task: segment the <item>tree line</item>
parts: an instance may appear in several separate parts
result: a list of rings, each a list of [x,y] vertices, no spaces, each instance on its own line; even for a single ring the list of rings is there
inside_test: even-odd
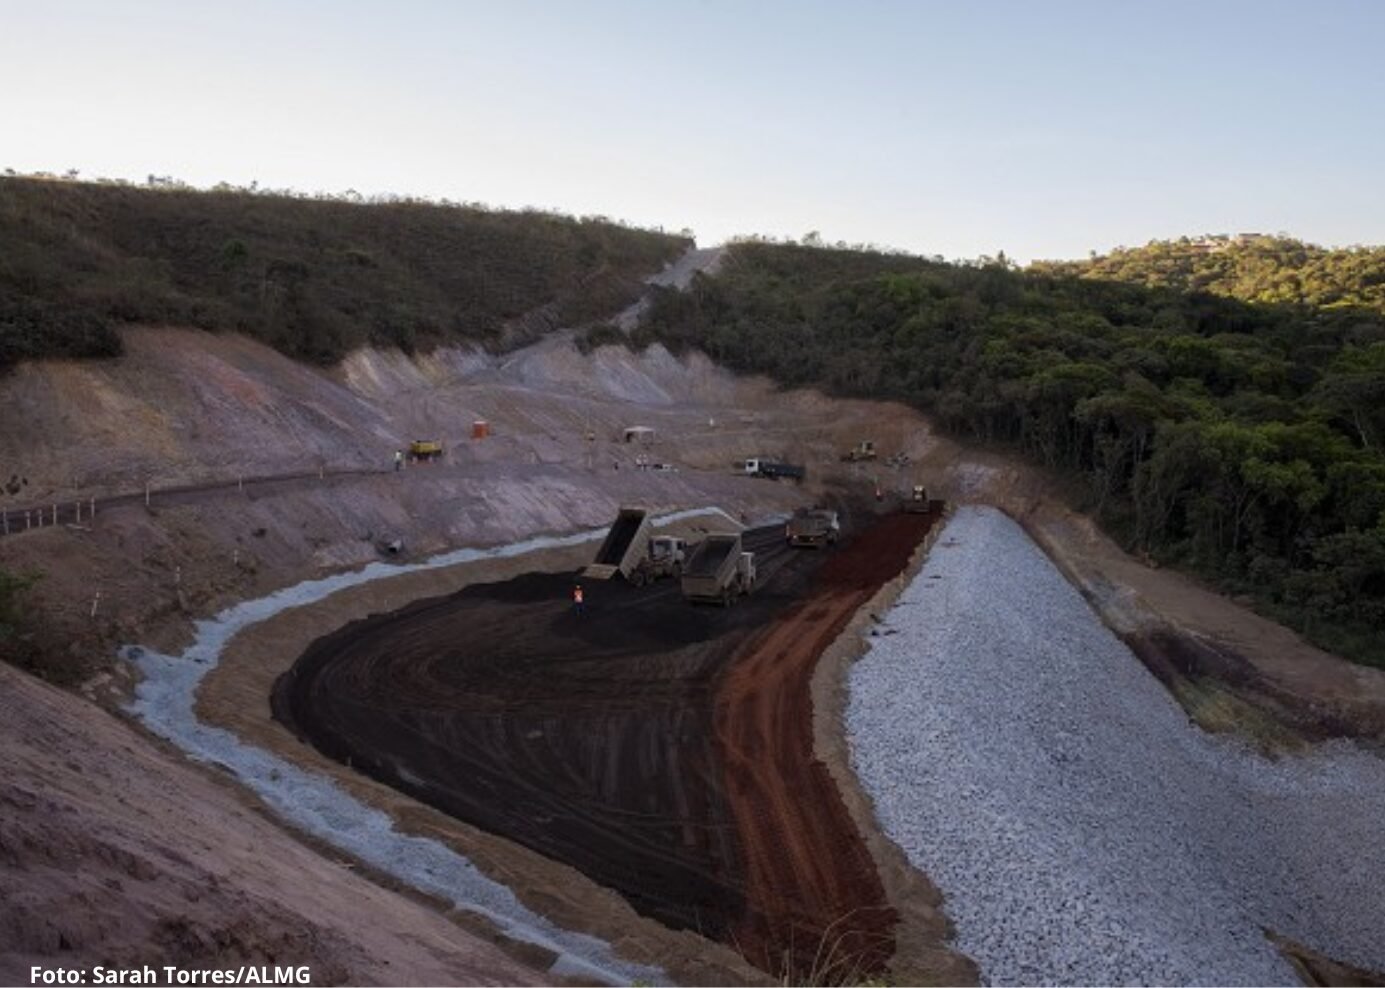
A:
[[[129,323],[174,325],[246,333],[300,360],[329,365],[363,344],[394,346],[408,351],[461,340],[498,346],[506,326],[535,311],[544,326],[575,325],[605,316],[638,297],[644,278],[692,244],[689,237],[627,227],[596,216],[580,219],[540,210],[505,211],[392,197],[370,203],[351,196],[318,198],[226,186],[204,192],[152,175],[148,187],[0,176],[0,371],[24,358],[112,356],[120,352],[119,326]]]
[[[1208,247],[1166,242],[1074,264],[1040,264],[1021,271],[1002,259],[958,264],[865,252],[758,243],[735,245],[716,278],[699,278],[689,293],[659,292],[639,340],[700,349],[732,367],[839,394],[901,399],[931,413],[944,429],[969,439],[1012,446],[1047,467],[1080,480],[1087,508],[1128,547],[1194,571],[1230,592],[1253,595],[1259,607],[1345,657],[1385,667],[1385,303],[1385,250],[1328,251],[1282,238],[1225,239]]]

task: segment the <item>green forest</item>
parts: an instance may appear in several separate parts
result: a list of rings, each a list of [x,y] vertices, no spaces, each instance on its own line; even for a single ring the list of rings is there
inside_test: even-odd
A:
[[[328,365],[362,344],[396,346],[408,350],[464,340],[496,345],[507,322],[540,309],[548,328],[603,318],[638,296],[643,278],[690,245],[688,238],[624,227],[599,218],[579,219],[538,211],[499,211],[458,204],[402,200],[363,203],[350,196],[315,198],[227,187],[205,192],[152,176],[148,187],[5,176],[0,187],[0,371],[24,358],[112,356],[120,352],[119,326],[128,323],[167,324],[246,333],[302,360]]]
[[[1261,610],[1288,623],[1322,646],[1362,663],[1385,664],[1385,249],[1325,250],[1279,237],[1158,243],[1086,261],[1016,268],[1002,259],[952,265],[905,256],[769,243],[738,244],[716,278],[699,278],[688,293],[661,291],[639,339],[698,349],[735,368],[767,374],[786,385],[815,385],[836,394],[900,399],[931,413],[942,427],[963,438],[1015,448],[1049,469],[1080,481],[1082,504],[1128,547],[1192,571],[1228,592],[1252,596]]]

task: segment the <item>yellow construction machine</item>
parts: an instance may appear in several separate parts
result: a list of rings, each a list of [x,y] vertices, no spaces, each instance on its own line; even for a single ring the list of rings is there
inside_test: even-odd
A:
[[[410,443],[408,450],[409,458],[415,462],[426,462],[439,459],[443,456],[443,446],[440,440],[415,440]]]

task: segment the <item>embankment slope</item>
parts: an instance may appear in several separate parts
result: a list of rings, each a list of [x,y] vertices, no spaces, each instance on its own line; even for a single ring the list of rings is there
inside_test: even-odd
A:
[[[962,508],[944,531],[920,573],[883,620],[880,634],[851,673],[848,727],[854,768],[874,800],[883,829],[942,889],[959,934],[956,945],[978,961],[984,978],[995,983],[1275,984],[1292,982],[1293,972],[1262,931],[1267,928],[1342,961],[1377,970],[1385,966],[1385,937],[1377,918],[1385,912],[1385,871],[1378,849],[1385,840],[1385,761],[1349,742],[1337,742],[1274,760],[1199,730],[1014,521],[991,509]]]
[[[350,864],[319,854],[271,823],[236,790],[199,772],[93,705],[0,664],[0,922],[0,983],[29,983],[29,966],[152,965],[215,967],[243,964],[309,965],[314,983],[536,984],[542,976],[419,902],[380,887],[354,873]]]

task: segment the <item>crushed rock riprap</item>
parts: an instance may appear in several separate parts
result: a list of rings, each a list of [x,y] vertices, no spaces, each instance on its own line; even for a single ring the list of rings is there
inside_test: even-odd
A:
[[[960,509],[850,675],[847,726],[852,762],[885,831],[942,890],[960,949],[977,961],[988,984],[1294,984],[1300,980],[1261,933],[1266,927],[1346,962],[1379,970],[1385,958],[1385,760],[1343,741],[1275,761],[1200,731],[1018,526],[997,510]]]

